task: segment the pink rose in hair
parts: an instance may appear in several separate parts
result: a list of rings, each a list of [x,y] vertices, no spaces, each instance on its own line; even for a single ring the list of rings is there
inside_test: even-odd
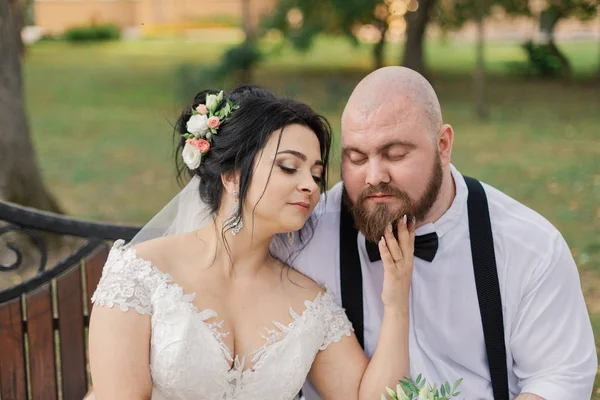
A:
[[[220,125],[220,120],[218,117],[214,116],[212,117],[210,117],[207,122],[208,127],[214,129],[218,128]]]
[[[196,108],[196,112],[201,115],[206,115],[208,111],[206,105],[202,104],[199,104]]]
[[[185,142],[196,148],[203,154],[207,153],[211,147],[209,142],[207,140],[203,139],[189,139]]]

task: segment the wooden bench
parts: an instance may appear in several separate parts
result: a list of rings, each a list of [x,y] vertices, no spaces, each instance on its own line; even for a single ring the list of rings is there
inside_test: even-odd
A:
[[[81,400],[90,386],[87,357],[87,331],[91,306],[90,299],[98,283],[109,249],[107,242],[121,238],[129,241],[140,228],[83,221],[18,206],[10,203],[0,202],[0,238],[8,232],[18,232],[29,236],[40,252],[40,271],[29,280],[0,292],[0,400],[48,399]],[[84,244],[51,268],[47,268],[44,264],[48,256],[40,231],[86,238]],[[0,280],[5,270],[18,268],[23,256],[18,249],[9,243],[9,248],[14,252],[16,261],[11,266],[0,266]]]

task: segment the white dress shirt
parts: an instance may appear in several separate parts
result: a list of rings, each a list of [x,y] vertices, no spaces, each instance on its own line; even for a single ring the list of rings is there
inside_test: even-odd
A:
[[[557,229],[537,213],[490,186],[483,183],[488,199],[502,303],[506,346],[509,389],[511,399],[523,392],[533,393],[547,400],[586,400],[590,398],[597,369],[597,358],[592,328],[580,286],[578,271],[568,246]],[[462,175],[451,165],[456,191],[452,205],[440,219],[417,229],[417,235],[436,231],[439,238],[439,247],[433,262],[429,262],[416,258],[410,296],[410,329],[409,342],[411,375],[414,380],[419,373],[433,383],[453,382],[463,377],[460,397],[468,400],[493,399],[493,395],[475,283],[470,245],[467,209],[468,190]],[[341,305],[339,257],[339,232],[342,183],[337,183],[322,199],[317,209],[318,221],[313,238],[293,262],[297,269],[332,290]],[[363,278],[364,338],[366,354],[371,358],[378,339],[383,311],[381,296],[383,277],[382,261],[370,262],[365,246],[364,236],[360,232],[357,238]],[[321,398],[308,381],[303,390],[306,400],[315,400]]]

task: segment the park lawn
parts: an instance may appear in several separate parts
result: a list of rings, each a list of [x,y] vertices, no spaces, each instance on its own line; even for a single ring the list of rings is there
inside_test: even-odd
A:
[[[156,41],[142,41],[83,46],[59,42],[39,43],[28,49],[25,65],[26,94],[32,134],[44,177],[67,214],[95,220],[142,224],[162,207],[177,191],[172,150],[172,126],[183,104],[191,99],[182,99],[182,82],[178,72],[181,65],[203,66],[216,62],[229,44],[223,43]],[[453,162],[462,172],[488,182],[541,213],[559,228],[569,243],[581,270],[582,283],[596,332],[600,334],[600,158],[600,85],[589,77],[598,70],[598,43],[566,43],[561,46],[571,58],[577,77],[573,82],[551,82],[515,76],[507,66],[511,62],[524,60],[524,54],[516,44],[490,43],[486,51],[490,73],[487,93],[491,118],[486,122],[477,121],[473,113],[471,76],[474,63],[474,45],[449,42],[428,44],[427,53],[446,121],[456,129]],[[347,97],[356,83],[369,71],[371,62],[368,46],[353,47],[341,38],[320,39],[310,53],[297,53],[288,48],[277,51],[271,42],[262,45],[273,54],[255,72],[256,83],[307,102],[330,119],[337,137],[340,129],[339,118]],[[337,147],[333,156],[331,184],[339,179]],[[391,48],[387,58],[391,64],[398,59],[399,48]]]

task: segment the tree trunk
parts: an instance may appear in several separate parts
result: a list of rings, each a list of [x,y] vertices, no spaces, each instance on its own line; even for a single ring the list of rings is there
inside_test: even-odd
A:
[[[29,129],[25,110],[21,64],[21,55],[22,43],[20,33],[23,22],[23,13],[20,0],[0,1],[0,64],[0,198],[39,209],[53,211],[61,211],[43,183],[29,134]]]
[[[24,17],[24,22],[25,26],[33,26],[35,25],[34,4],[35,0],[25,0]]]
[[[384,56],[385,46],[386,42],[385,37],[389,28],[388,23],[382,22],[380,27],[381,39],[374,45],[373,50],[373,62],[374,70],[384,67]]]
[[[243,28],[245,35],[245,41],[244,46],[249,47],[253,45],[254,39],[254,35],[252,23],[251,6],[251,0],[242,0],[242,22]],[[241,83],[250,83],[252,80],[252,71],[250,67],[242,69],[240,76]]]
[[[552,52],[560,61],[565,75],[571,77],[572,69],[568,59],[559,49],[556,45],[554,35],[554,30],[556,25],[563,16],[560,11],[553,6],[550,6],[540,13],[540,31],[545,37],[546,42]]]
[[[426,28],[430,18],[430,13],[436,0],[421,0],[418,4],[418,9],[413,12],[408,12],[405,17],[407,23],[405,44],[403,58],[401,64],[418,72],[426,76],[427,72],[424,57],[424,39]]]
[[[484,47],[485,32],[484,31],[484,22],[485,4],[486,0],[476,0],[476,7],[477,38],[476,53],[476,65],[474,78],[475,96],[475,109],[477,117],[481,120],[485,120],[487,117],[487,113],[485,95],[485,70]]]

